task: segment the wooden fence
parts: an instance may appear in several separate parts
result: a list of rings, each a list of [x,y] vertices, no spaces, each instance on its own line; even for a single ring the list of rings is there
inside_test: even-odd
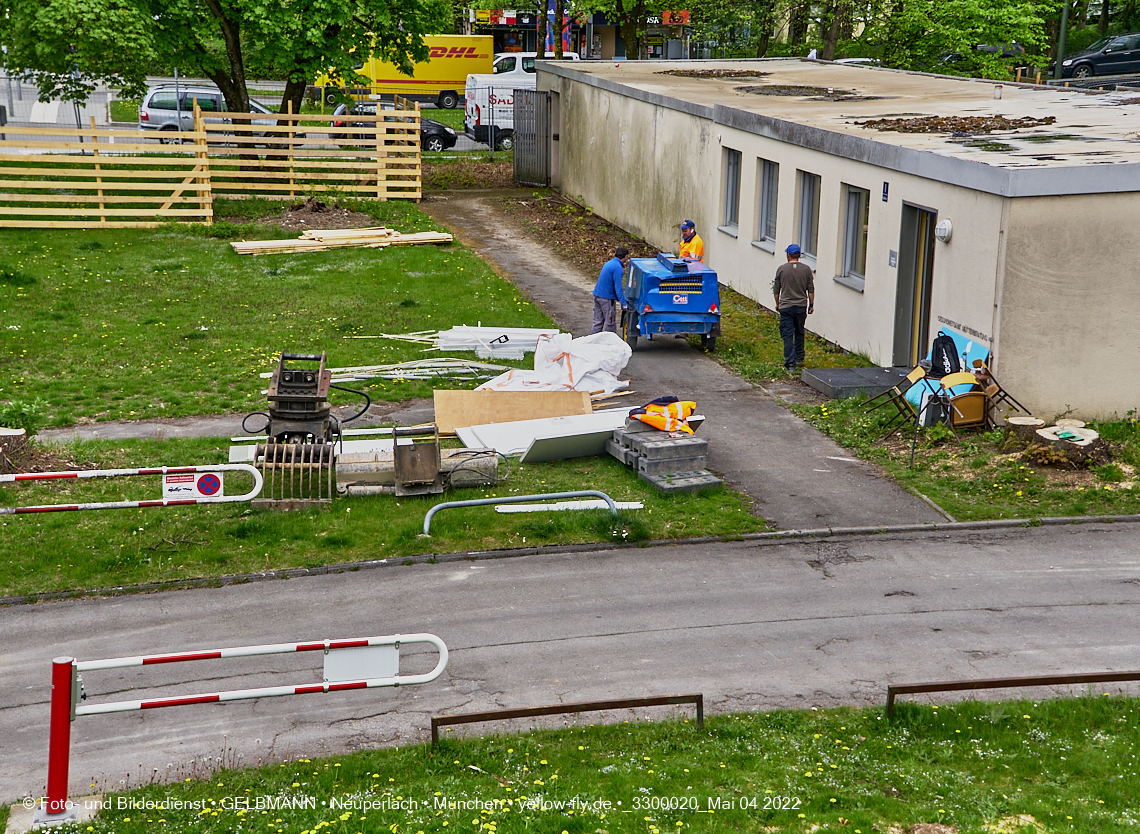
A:
[[[167,134],[171,139],[165,145],[155,131],[97,129],[92,118],[91,129],[9,127],[0,142],[0,227],[82,228],[149,227],[175,219],[212,223],[214,196],[294,198],[318,194],[358,198],[418,200],[421,196],[419,105],[398,100],[394,110],[382,110],[376,115],[350,115],[335,127],[329,116],[255,113],[206,116],[194,105],[194,130]]]

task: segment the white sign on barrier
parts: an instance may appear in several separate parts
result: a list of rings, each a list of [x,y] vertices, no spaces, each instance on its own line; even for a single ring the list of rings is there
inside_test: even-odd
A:
[[[399,647],[395,645],[378,645],[338,649],[330,649],[326,652],[324,660],[324,682],[332,682],[366,679],[391,678],[399,675]]]
[[[166,474],[163,479],[163,491],[164,499],[168,500],[186,498],[198,499],[215,497],[223,493],[224,477],[222,472],[206,472],[204,473],[174,473]]]

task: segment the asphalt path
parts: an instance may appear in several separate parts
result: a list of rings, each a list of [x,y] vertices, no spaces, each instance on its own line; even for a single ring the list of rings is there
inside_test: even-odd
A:
[[[697,411],[707,418],[698,433],[709,440],[708,467],[734,488],[752,497],[752,510],[779,529],[887,525],[946,521],[946,516],[886,478],[873,465],[860,460],[790,412],[781,400],[802,398],[809,390],[801,383],[754,385],[730,373],[710,355],[689,345],[687,338],[641,339],[622,377],[630,377],[633,394],[624,400],[633,407],[666,394],[697,402]],[[589,333],[592,321],[591,293],[598,276],[584,274],[549,248],[528,238],[518,227],[514,218],[497,208],[496,195],[452,192],[427,198],[420,207],[459,237],[532,299],[562,327],[577,336]]]
[[[290,697],[83,717],[72,724],[72,795],[201,773],[220,759],[239,765],[424,740],[431,714],[615,697],[703,692],[710,712],[786,707],[882,704],[887,683],[1136,668],[1140,570],[1135,525],[1117,524],[957,534],[929,534],[818,541],[680,546],[389,567],[337,575],[218,588],[8,607],[0,611],[0,678],[0,799],[40,794],[45,783],[50,662],[64,652],[84,660],[243,645],[427,631],[439,635],[451,649],[450,664],[439,681],[418,687]],[[243,661],[215,660],[84,674],[90,703],[320,681],[321,658],[314,653]],[[403,673],[430,669],[435,654],[409,652]]]

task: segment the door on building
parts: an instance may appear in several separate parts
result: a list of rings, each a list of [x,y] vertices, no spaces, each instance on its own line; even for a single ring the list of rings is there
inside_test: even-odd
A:
[[[930,337],[931,293],[933,271],[934,235],[937,212],[903,203],[897,270],[896,310],[893,353],[893,365],[913,367],[928,353]]]

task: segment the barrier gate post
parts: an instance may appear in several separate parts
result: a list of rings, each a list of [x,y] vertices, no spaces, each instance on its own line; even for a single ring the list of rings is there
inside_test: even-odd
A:
[[[49,732],[48,773],[46,802],[37,808],[36,821],[64,821],[75,813],[68,814],[68,792],[70,733],[75,692],[76,674],[75,659],[70,657],[53,658]]]

